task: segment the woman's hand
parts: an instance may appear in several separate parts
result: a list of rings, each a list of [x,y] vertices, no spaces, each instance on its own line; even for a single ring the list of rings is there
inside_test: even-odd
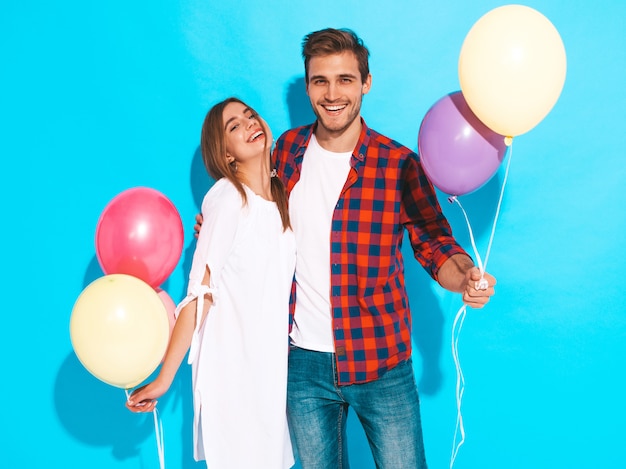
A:
[[[157,398],[161,397],[167,391],[169,387],[160,384],[158,379],[135,390],[128,399],[125,406],[132,412],[138,413],[143,412],[152,412],[156,406],[157,402]]]

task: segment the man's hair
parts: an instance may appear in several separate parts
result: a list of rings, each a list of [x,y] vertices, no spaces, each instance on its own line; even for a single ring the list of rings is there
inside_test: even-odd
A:
[[[307,84],[309,77],[309,65],[311,58],[316,57],[338,54],[348,51],[353,52],[357,60],[362,81],[364,83],[369,74],[369,66],[368,62],[369,52],[361,39],[352,30],[344,28],[340,29],[327,28],[322,30],[316,31],[309,34],[304,38],[302,45],[302,55],[304,59],[305,71],[305,79]]]

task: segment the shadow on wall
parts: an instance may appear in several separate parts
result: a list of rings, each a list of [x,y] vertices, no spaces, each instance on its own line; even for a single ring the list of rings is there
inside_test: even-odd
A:
[[[56,412],[62,425],[73,438],[87,445],[98,447],[110,447],[112,456],[119,461],[135,458],[143,459],[141,452],[141,446],[145,440],[154,438],[154,425],[152,415],[136,415],[127,410],[124,405],[126,397],[124,390],[104,383],[86,371],[73,351],[65,359],[56,375],[54,390],[54,399]],[[175,466],[185,469],[192,469],[199,466],[193,459],[192,438],[192,401],[189,386],[191,379],[191,367],[181,367],[169,391],[159,399],[159,408],[162,412],[172,406],[176,412],[182,412],[184,417],[181,438],[183,462]],[[85,288],[92,282],[104,275],[95,255],[86,269],[83,283]],[[89,401],[98,405],[82,406],[81,411],[77,412],[76,389],[83,395],[89,396]],[[146,379],[146,383],[156,378],[157,369],[154,374]],[[167,290],[167,281],[161,287]]]
[[[405,235],[402,251],[405,263],[405,279],[412,316],[413,359],[415,364],[421,359],[422,368],[421,376],[416,376],[419,393],[423,395],[435,395],[440,390],[442,382],[442,372],[440,364],[440,359],[442,348],[444,316],[438,299],[434,294],[432,288],[433,280],[414,258],[408,235]]]
[[[416,261],[412,261],[413,254],[407,236],[402,250],[405,258],[405,269],[406,283],[412,312],[414,352],[413,357],[417,359],[417,351],[422,358],[422,374],[417,379],[420,393],[427,395],[434,395],[440,390],[442,383],[441,356],[443,340],[449,333],[443,330],[445,319],[438,299],[433,293],[432,280]],[[459,199],[468,216],[474,236],[485,243],[476,242],[483,263],[494,218],[501,185],[498,174],[480,189]],[[475,257],[471,245],[467,223],[460,208],[455,204],[448,203],[448,195],[437,190],[438,199],[451,226],[456,239],[472,258]],[[453,318],[448,318],[450,324]]]
[[[497,172],[484,186],[471,193],[457,198],[462,205],[468,216],[474,236],[477,241],[477,248],[483,261],[486,253],[487,244],[492,228],[502,185],[501,173]],[[452,228],[454,236],[474,259],[474,254],[472,250],[467,224],[460,208],[454,203],[448,201],[448,195],[437,190],[437,197]],[[478,244],[478,239],[484,240],[483,244]],[[497,243],[497,229],[494,242]]]
[[[290,126],[292,128],[309,124],[315,121],[316,118],[313,112],[312,113],[310,102],[306,93],[305,79],[303,75],[295,78],[288,84],[286,94],[286,102],[289,110]]]
[[[192,157],[190,168],[189,181],[192,196],[196,210],[193,216],[201,212],[202,204],[204,197],[210,188],[214,185],[215,181],[208,173],[205,167],[202,157],[201,148],[197,147]],[[181,299],[185,297],[188,280],[190,270],[196,245],[196,239],[192,236],[187,236],[188,244],[184,249],[182,255],[182,259],[183,291],[179,292],[178,298]],[[191,232],[195,222],[194,218],[187,220],[183,220],[183,224],[187,233]]]
[[[57,374],[54,391],[55,407],[60,421],[69,434],[78,441],[88,445],[102,447],[111,447],[112,455],[118,460],[123,460],[140,455],[140,444],[154,432],[152,420],[134,415],[123,406],[126,398],[124,390],[106,384],[91,375],[81,364],[72,351],[63,362]],[[80,390],[80,395],[89,396],[88,401],[98,405],[80,406],[81,410],[77,412],[76,390]]]
[[[70,353],[62,364],[57,374],[54,390],[55,408],[61,424],[72,437],[86,445],[97,447],[110,447],[112,456],[119,461],[136,458],[141,460],[157,458],[152,454],[147,459],[140,446],[148,439],[154,439],[154,426],[152,414],[133,414],[124,407],[126,396],[124,390],[104,383],[93,376],[83,367],[74,353]],[[191,379],[189,367],[181,367],[176,379],[168,392],[158,400],[161,413],[173,407],[174,412],[182,412],[185,417],[180,438],[182,447],[182,463],[174,466],[190,469],[198,467],[193,459],[191,419],[185,418],[193,413],[188,385]],[[79,388],[81,395],[89,396],[89,401],[98,405],[81,406],[81,411],[77,412],[76,392]],[[156,376],[151,376],[145,381],[151,381]]]
[[[202,158],[201,148],[198,146],[193,155],[190,168],[190,186],[194,203],[199,212],[201,208],[202,202],[205,195],[215,182],[208,174]]]

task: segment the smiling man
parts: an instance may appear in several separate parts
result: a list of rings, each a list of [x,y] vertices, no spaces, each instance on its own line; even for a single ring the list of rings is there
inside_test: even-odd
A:
[[[360,113],[363,95],[368,94],[371,84],[371,76],[368,72],[363,78],[358,68],[357,59],[351,51],[342,53],[312,57],[308,64],[307,93],[318,122],[318,127],[315,132],[315,136],[322,147],[334,152],[352,151],[360,133],[361,128]]]
[[[420,417],[419,400],[411,359],[411,316],[405,284],[401,243],[406,229],[417,261],[446,289],[463,294],[463,301],[473,307],[482,307],[494,292],[495,279],[489,273],[483,276],[454,238],[415,152],[367,127],[361,116],[361,101],[372,85],[368,62],[369,51],[351,30],[326,29],[306,35],[303,44],[307,93],[317,122],[285,132],[277,141],[275,153],[277,171],[288,189],[291,223],[296,236],[297,257],[290,337],[288,388],[288,416],[303,469],[348,467],[346,436],[347,411],[351,406],[364,427],[377,468],[426,468]]]

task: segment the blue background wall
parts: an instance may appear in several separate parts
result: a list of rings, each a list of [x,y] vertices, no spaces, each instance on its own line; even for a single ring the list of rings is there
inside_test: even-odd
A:
[[[8,468],[53,467],[76,468],[158,468],[151,417],[132,415],[124,409],[124,392],[96,380],[79,363],[70,344],[69,319],[74,302],[86,285],[103,274],[95,258],[94,233],[100,213],[113,197],[129,187],[148,186],[165,193],[176,205],[185,223],[185,247],[178,266],[163,287],[177,301],[182,298],[194,243],[193,217],[210,182],[201,163],[198,146],[201,123],[209,106],[232,93],[255,105],[276,133],[312,119],[304,91],[300,44],[305,33],[328,26],[352,27],[371,49],[372,91],[364,100],[363,115],[370,126],[416,149],[419,124],[429,107],[446,93],[458,90],[457,61],[463,39],[478,17],[505,3],[485,0],[413,1],[222,2],[203,0],[78,2],[28,2],[4,2],[0,10],[0,184],[3,217],[0,286],[4,305],[0,330],[1,383],[0,466]],[[622,357],[626,356],[624,277],[626,213],[624,209],[625,143],[626,4],[621,0],[538,0],[524,3],[548,16],[562,36],[568,54],[568,73],[563,93],[551,113],[532,131],[515,139],[511,171],[488,269],[498,277],[497,295],[485,310],[469,311],[459,344],[466,385],[463,407],[467,436],[455,468],[623,468],[624,377]],[[455,371],[450,351],[450,329],[461,299],[437,287],[411,259],[406,269],[415,322],[415,364],[421,395],[427,454],[431,468],[448,467],[456,414],[454,397]],[[184,366],[170,392],[160,402],[168,467],[196,468],[191,456],[190,372]],[[462,198],[484,253],[502,179],[502,170],[483,189]],[[350,455],[355,468],[373,467],[361,428],[351,422]],[[440,198],[460,241],[470,250],[466,226],[457,208]]]

